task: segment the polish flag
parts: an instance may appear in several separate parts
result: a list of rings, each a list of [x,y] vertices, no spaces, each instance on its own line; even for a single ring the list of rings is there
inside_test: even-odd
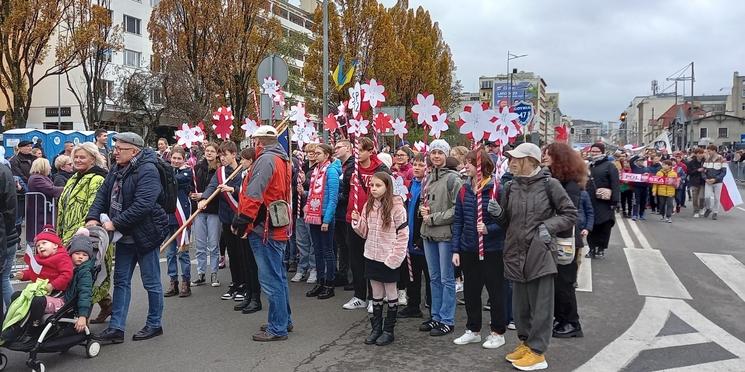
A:
[[[729,211],[735,207],[743,203],[743,201],[731,171],[728,166],[729,165],[724,164],[727,170],[723,182],[722,191],[720,197],[720,202],[724,210],[725,211]]]

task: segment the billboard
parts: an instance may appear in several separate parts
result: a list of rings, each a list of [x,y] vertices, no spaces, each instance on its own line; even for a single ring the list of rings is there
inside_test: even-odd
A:
[[[530,101],[536,97],[533,93],[533,83],[522,81],[513,81],[512,83],[511,94],[513,102],[517,100]],[[492,107],[499,107],[498,104],[501,100],[508,100],[510,96],[510,82],[500,83],[495,82],[493,86],[492,103]]]

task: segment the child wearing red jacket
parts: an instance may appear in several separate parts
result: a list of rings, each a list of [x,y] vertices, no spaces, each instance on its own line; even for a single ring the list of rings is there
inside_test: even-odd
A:
[[[34,239],[36,250],[36,254],[32,257],[26,255],[24,259],[28,266],[28,268],[20,272],[15,273],[15,278],[22,281],[29,281],[34,282],[38,279],[44,279],[48,280],[47,289],[49,293],[66,290],[73,276],[73,264],[71,259],[62,243],[60,238],[51,226],[47,225],[43,229]],[[56,300],[54,297],[46,296],[49,298]]]

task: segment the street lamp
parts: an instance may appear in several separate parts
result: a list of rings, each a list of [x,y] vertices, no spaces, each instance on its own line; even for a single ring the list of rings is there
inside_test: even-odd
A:
[[[510,61],[514,59],[522,58],[527,56],[527,54],[523,54],[519,55],[511,53],[508,49],[507,58],[507,66],[509,83],[508,94],[508,105],[512,105],[512,73],[510,69]]]

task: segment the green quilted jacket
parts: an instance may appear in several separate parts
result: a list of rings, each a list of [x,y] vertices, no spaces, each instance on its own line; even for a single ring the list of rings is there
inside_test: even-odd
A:
[[[101,168],[95,166],[84,173],[76,173],[68,180],[58,201],[57,218],[57,232],[62,239],[63,245],[67,246],[77,229],[85,225],[85,218],[89,210],[95,199],[98,190],[103,183],[107,172]]]

